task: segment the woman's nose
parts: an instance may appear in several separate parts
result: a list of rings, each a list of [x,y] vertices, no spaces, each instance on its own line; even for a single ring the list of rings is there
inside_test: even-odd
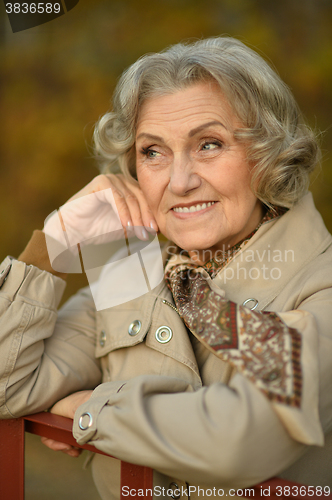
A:
[[[194,166],[194,162],[189,158],[183,155],[179,156],[175,155],[173,163],[171,169],[170,174],[170,178],[168,188],[173,194],[180,196],[184,196],[189,192],[193,190],[198,188],[201,184],[201,179],[195,171]]]

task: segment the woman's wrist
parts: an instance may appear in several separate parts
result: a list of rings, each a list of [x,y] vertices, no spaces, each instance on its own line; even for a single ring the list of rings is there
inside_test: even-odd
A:
[[[44,232],[39,230],[35,230],[31,238],[23,252],[19,255],[18,260],[24,262],[28,265],[33,265],[54,275],[66,280],[67,274],[55,271],[51,265],[47,248],[45,236]]]

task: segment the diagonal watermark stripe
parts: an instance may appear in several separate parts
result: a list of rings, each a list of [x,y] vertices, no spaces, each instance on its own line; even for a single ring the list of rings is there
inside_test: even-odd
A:
[[[77,198],[68,202],[57,211],[55,211],[46,219],[44,229],[50,262],[54,270],[64,273],[80,273],[85,272],[87,277],[95,304],[97,310],[106,309],[132,300],[143,295],[158,286],[164,277],[161,251],[157,234],[152,229],[137,226],[124,230],[122,226],[111,189],[110,188]]]

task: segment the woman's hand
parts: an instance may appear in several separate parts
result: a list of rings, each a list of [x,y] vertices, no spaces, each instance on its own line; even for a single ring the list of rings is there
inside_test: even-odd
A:
[[[76,411],[79,406],[84,403],[90,398],[93,391],[89,390],[85,390],[74,393],[59,401],[50,409],[50,412],[55,414],[64,416],[73,419]],[[41,441],[42,443],[54,451],[61,451],[73,457],[78,457],[83,450],[70,445],[65,443],[59,442],[42,436]]]
[[[65,417],[73,419],[76,411],[78,407],[87,401],[91,397],[93,390],[85,390],[84,391],[80,391],[72,394],[60,400],[50,409],[50,413],[61,415]]]
[[[136,227],[135,234],[141,239],[149,239],[143,227],[158,231],[157,223],[137,182],[133,180],[128,180],[121,174],[108,174],[97,176],[86,186],[63,205],[58,212],[52,214],[46,222],[44,232],[59,241],[63,242],[63,235],[58,233],[64,231],[70,245],[75,245],[89,239],[101,237],[101,241],[109,241],[117,231],[121,230],[119,234],[123,234],[122,227],[128,231],[131,227]]]

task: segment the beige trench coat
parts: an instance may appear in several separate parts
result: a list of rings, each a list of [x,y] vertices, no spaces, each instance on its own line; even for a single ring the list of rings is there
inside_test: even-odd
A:
[[[210,488],[245,488],[276,475],[312,486],[332,486],[332,254],[332,239],[308,194],[292,209],[279,219],[264,224],[244,248],[214,280],[214,284],[224,290],[227,298],[241,304],[250,298],[249,306],[258,302],[258,310],[284,312],[293,310],[303,333],[307,328],[317,339],[317,350],[312,353],[318,364],[319,376],[318,403],[320,420],[325,436],[325,446],[309,446],[292,438],[267,399],[252,383],[196,341],[190,339],[182,321],[174,309],[171,294],[163,283],[149,293],[133,301],[96,313],[89,289],[85,289],[69,300],[58,314],[56,310],[65,285],[63,280],[33,265],[8,258],[0,266],[0,370],[1,374],[0,411],[3,419],[49,408],[57,400],[74,391],[97,387],[90,400],[77,410],[72,432],[79,443],[91,442],[99,449],[127,461],[154,467],[154,483],[167,489],[170,483],[176,483],[185,499],[190,485],[191,498],[197,497],[198,486]],[[93,473],[102,498],[118,497],[118,461],[97,455],[93,460]],[[161,326],[167,326],[173,335],[162,344],[156,333]],[[91,415],[91,425],[84,431],[77,423],[86,411]],[[128,335],[129,324],[138,319],[142,326],[137,335]],[[38,264],[38,256],[32,259]]]

